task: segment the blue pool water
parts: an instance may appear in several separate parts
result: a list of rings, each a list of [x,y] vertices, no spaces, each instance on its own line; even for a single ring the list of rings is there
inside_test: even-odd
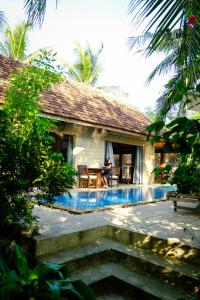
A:
[[[159,200],[165,198],[167,191],[172,191],[176,188],[172,186],[167,187],[137,187],[125,189],[112,189],[105,191],[106,190],[96,191],[86,191],[82,192],[72,193],[72,198],[67,194],[55,197],[55,204],[61,206],[68,208],[74,211],[84,211],[111,206],[118,204],[131,204],[143,202],[149,202],[155,200]]]

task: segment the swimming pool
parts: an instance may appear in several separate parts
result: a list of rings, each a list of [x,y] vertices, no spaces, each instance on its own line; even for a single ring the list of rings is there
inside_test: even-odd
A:
[[[175,190],[175,186],[169,186],[165,187],[138,187],[123,189],[116,189],[93,191],[85,191],[73,193],[71,198],[68,194],[66,194],[55,197],[55,205],[63,207],[72,211],[79,212],[90,211],[96,209],[100,209],[108,207],[115,205],[129,205],[160,200],[166,198],[166,192]]]

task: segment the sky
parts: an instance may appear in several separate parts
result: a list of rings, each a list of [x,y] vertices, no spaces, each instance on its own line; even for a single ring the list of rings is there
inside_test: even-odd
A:
[[[48,4],[44,22],[41,28],[34,28],[29,35],[29,41],[28,54],[44,47],[52,48],[61,58],[69,63],[73,63],[75,59],[73,51],[76,42],[79,42],[83,47],[88,43],[94,51],[98,50],[102,42],[104,47],[101,57],[103,71],[98,81],[97,85],[102,86],[119,86],[129,94],[128,102],[137,107],[142,111],[148,106],[155,106],[156,100],[161,94],[163,90],[163,86],[167,81],[167,77],[158,77],[147,87],[145,83],[148,76],[157,64],[161,61],[162,57],[157,54],[147,59],[135,50],[130,51],[128,44],[128,37],[142,34],[142,29],[133,24],[131,17],[128,13],[128,8],[129,0],[78,0],[74,1],[66,0],[58,0],[57,9],[56,8],[56,0],[48,0]],[[0,10],[4,11],[8,20],[8,24],[12,26],[26,18],[23,9],[24,0],[0,0]]]

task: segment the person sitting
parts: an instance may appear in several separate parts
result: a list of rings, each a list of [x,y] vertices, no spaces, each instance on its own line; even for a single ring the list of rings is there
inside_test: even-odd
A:
[[[107,187],[106,188],[108,187],[108,179],[111,175],[112,169],[112,165],[111,160],[112,159],[108,158],[105,161],[104,166],[102,168],[102,175],[103,187]]]

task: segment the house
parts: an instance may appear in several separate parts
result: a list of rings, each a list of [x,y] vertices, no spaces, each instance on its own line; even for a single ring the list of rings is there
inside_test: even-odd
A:
[[[121,181],[146,184],[152,183],[153,179],[151,172],[154,167],[155,153],[155,149],[146,139],[147,134],[145,129],[151,122],[138,110],[134,106],[128,105],[112,98],[101,90],[90,87],[77,82],[66,79],[43,94],[43,103],[41,107],[41,116],[47,117],[59,121],[57,129],[53,132],[55,139],[54,149],[63,153],[66,162],[70,163],[75,167],[81,163],[90,167],[101,167],[104,163],[105,157],[111,157],[113,164],[121,167]],[[8,76],[13,73],[14,68],[22,64],[1,56],[0,57],[0,103],[3,103],[3,96],[5,88],[8,82]]]

